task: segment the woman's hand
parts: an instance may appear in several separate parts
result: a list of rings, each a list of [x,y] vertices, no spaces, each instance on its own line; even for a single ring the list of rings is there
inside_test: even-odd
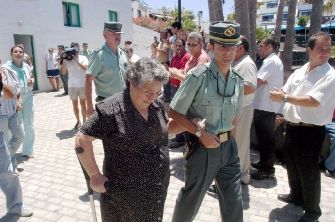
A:
[[[21,111],[23,107],[22,102],[19,101],[17,105],[17,109],[16,110],[17,112]]]
[[[93,191],[101,193],[105,193],[106,191],[105,184],[108,180],[109,179],[105,176],[99,173],[90,177],[90,185],[93,190]]]
[[[29,78],[28,83],[27,81],[27,86],[32,86],[34,83],[34,78]]]

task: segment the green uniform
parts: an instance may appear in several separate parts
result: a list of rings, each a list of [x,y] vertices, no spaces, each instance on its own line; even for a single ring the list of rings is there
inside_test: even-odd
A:
[[[226,222],[243,222],[242,199],[240,185],[240,177],[241,173],[239,159],[235,140],[232,138],[213,149],[208,149],[198,142],[195,151],[187,160],[185,185],[181,190],[178,197],[173,217],[173,222],[191,222],[194,218],[200,207],[203,199],[211,183],[215,179],[219,192],[219,198],[222,220]],[[208,64],[202,65],[190,71],[171,102],[170,107],[177,112],[183,114],[189,119],[194,118],[206,119],[206,131],[217,134],[229,131],[233,129],[232,120],[242,109],[243,83],[243,79],[232,70],[230,70],[226,81],[217,66],[215,60]]]
[[[117,93],[122,91],[125,87],[125,83],[124,74],[128,66],[128,61],[125,53],[120,47],[115,55],[109,47],[106,42],[100,49],[94,51],[91,56],[86,73],[87,73],[93,76],[94,80],[96,95],[105,98],[113,95]]]

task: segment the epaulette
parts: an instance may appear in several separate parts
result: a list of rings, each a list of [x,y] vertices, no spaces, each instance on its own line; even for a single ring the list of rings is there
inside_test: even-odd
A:
[[[100,47],[94,50],[93,51],[92,53],[96,53],[101,50],[102,50],[102,47]]]
[[[234,68],[231,69],[234,74],[242,80],[244,80],[244,79],[241,75],[240,76]]]
[[[198,77],[205,72],[208,68],[209,67],[205,64],[202,64],[190,70],[190,73],[195,76]]]

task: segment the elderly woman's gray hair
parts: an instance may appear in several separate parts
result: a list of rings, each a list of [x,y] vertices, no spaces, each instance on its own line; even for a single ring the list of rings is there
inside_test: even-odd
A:
[[[127,87],[129,87],[129,83],[131,82],[135,87],[139,87],[145,83],[151,81],[155,80],[157,81],[161,81],[165,83],[168,81],[169,75],[166,69],[163,65],[155,63],[155,62],[148,58],[141,58],[136,62],[127,70],[125,74],[127,82]]]
[[[202,42],[203,40],[202,35],[198,32],[191,32],[190,34],[189,32],[187,39],[195,39],[199,42]]]

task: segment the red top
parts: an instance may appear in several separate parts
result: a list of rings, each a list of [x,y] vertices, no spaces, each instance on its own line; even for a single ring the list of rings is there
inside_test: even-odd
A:
[[[335,118],[335,109],[333,113],[333,118],[332,118],[334,122]]]
[[[179,69],[184,69],[187,61],[189,60],[190,56],[188,53],[188,52],[185,51],[181,56],[176,55],[172,58],[171,63],[171,67],[173,67]],[[180,84],[180,80],[176,79],[172,77],[170,79],[170,85],[172,86],[179,87]]]

